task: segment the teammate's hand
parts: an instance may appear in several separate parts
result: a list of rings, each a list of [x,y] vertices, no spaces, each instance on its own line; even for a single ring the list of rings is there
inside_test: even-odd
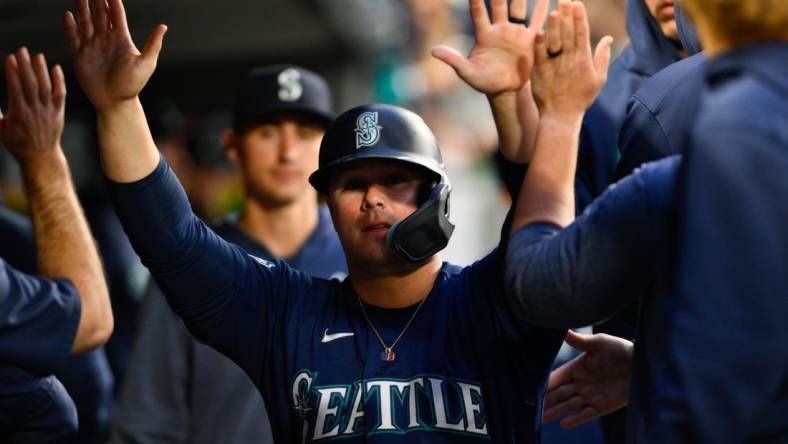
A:
[[[612,412],[626,405],[628,400],[633,348],[632,342],[606,334],[582,335],[570,331],[566,334],[566,342],[573,347],[585,352],[576,358],[551,372],[545,402],[545,410],[543,414],[543,422],[548,422],[564,416],[560,423],[563,428],[575,427]]]
[[[476,34],[476,44],[467,58],[460,54],[456,49],[445,46],[437,46],[432,49],[432,55],[451,66],[463,80],[478,91],[492,96],[508,92],[517,92],[529,81],[534,63],[534,39],[544,22],[548,6],[548,0],[538,0],[529,26],[519,23],[511,22],[510,17],[524,21],[527,9],[527,0],[513,0],[508,8],[506,0],[491,0],[492,23],[488,16],[484,0],[470,0],[470,8]]]
[[[558,11],[552,11],[548,16],[547,32],[537,34],[535,41],[535,64],[533,76],[533,93],[541,115],[550,114],[569,115],[582,114],[592,103],[605,83],[613,38],[608,36],[600,40],[594,54],[591,50],[589,26],[584,5],[579,1],[560,0]]]
[[[9,55],[5,61],[5,75],[7,83],[8,106],[7,115],[0,114],[0,141],[19,162],[23,166],[34,164],[38,160],[48,156],[61,154],[60,141],[64,125],[64,109],[66,90],[62,69],[58,66],[53,67],[50,76],[44,56],[38,53],[32,61],[26,48],[22,47],[13,55]]]
[[[101,111],[121,102],[137,97],[154,71],[162,44],[163,36],[167,28],[159,24],[149,36],[141,54],[136,47],[130,35],[123,5],[121,0],[92,0],[93,10],[91,15],[88,5],[88,0],[77,0],[77,18],[68,10],[65,15],[65,24],[68,43],[74,57],[76,74],[82,88],[97,110]]]

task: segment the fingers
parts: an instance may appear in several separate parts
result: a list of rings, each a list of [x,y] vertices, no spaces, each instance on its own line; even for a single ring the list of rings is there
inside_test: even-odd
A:
[[[16,55],[17,67],[17,73],[21,82],[23,95],[27,103],[31,103],[38,100],[38,89],[37,80],[35,76],[28,51],[24,46],[18,50]]]
[[[470,7],[471,15],[475,30],[477,35],[482,32],[486,30],[490,25],[490,21],[488,16],[486,7],[483,0],[470,0]]]
[[[431,55],[447,64],[453,68],[462,79],[463,75],[469,67],[470,62],[460,52],[453,48],[442,45],[432,47]]]
[[[561,39],[560,48],[565,52],[571,52],[574,50],[575,32],[574,28],[573,9],[572,2],[565,0],[560,0],[559,4],[560,24],[560,35]]]
[[[65,28],[67,41],[69,48],[73,54],[77,53],[81,45],[81,41],[78,28],[75,19],[73,15],[70,11],[66,11],[64,18],[64,26]]]
[[[564,364],[550,373],[549,377],[547,390],[548,392],[556,388],[569,383],[573,380],[572,375],[572,371],[580,357],[577,357],[572,360]]]
[[[579,426],[584,424],[601,416],[599,412],[594,408],[590,406],[587,406],[578,413],[569,415],[560,422],[560,425],[565,428],[571,428]]]
[[[535,64],[540,65],[546,62],[548,57],[546,52],[547,50],[545,33],[542,31],[540,31],[536,34],[534,42]]]
[[[92,38],[94,32],[91,17],[91,15],[88,4],[88,0],[77,0],[77,23],[82,39],[88,39]]]
[[[92,0],[93,8],[93,24],[94,32],[98,34],[103,34],[109,32],[108,17],[108,8],[106,4],[105,0]]]
[[[516,18],[525,19],[527,11],[527,0],[511,0],[509,7],[508,15],[507,19],[508,21],[508,17],[512,17]]]
[[[53,94],[52,96],[55,106],[62,109],[65,105],[66,89],[64,74],[62,69],[59,65],[55,65],[51,72],[51,79],[53,86]]]
[[[561,43],[561,25],[559,11],[551,11],[548,16],[547,23],[547,30],[546,32],[547,40],[546,44],[548,53],[557,53],[562,50]]]
[[[121,0],[108,0],[107,2],[109,13],[110,19],[114,28],[115,29],[119,29],[124,31],[128,30],[128,26],[127,26],[125,9]]]
[[[611,57],[611,51],[613,42],[613,38],[610,36],[604,36],[599,42],[596,47],[594,54],[594,63],[598,78],[602,84],[606,83],[609,64]]]
[[[590,335],[580,334],[568,329],[565,339],[566,343],[579,351],[594,351],[599,349],[604,342],[601,335]]]
[[[549,422],[568,414],[575,414],[582,409],[585,404],[583,398],[578,395],[569,395],[561,402],[550,404],[552,406],[545,409],[542,416],[542,422]]]
[[[539,30],[543,29],[545,20],[547,16],[549,4],[549,0],[538,0],[534,9],[532,17],[531,16],[530,26],[532,29]]]
[[[140,59],[142,63],[151,63],[155,65],[162,47],[163,41],[163,37],[167,30],[166,25],[158,25],[151,33],[148,38],[143,49],[142,54]]]
[[[584,55],[590,54],[591,49],[590,42],[590,31],[585,8],[582,2],[573,2],[572,7],[572,11],[575,33],[574,43],[576,48],[586,54]]]
[[[18,75],[18,63],[15,55],[11,54],[6,58],[5,71],[7,85],[8,105],[9,111],[16,109],[24,104],[25,100],[23,95],[21,82]]]
[[[52,94],[52,86],[47,67],[45,58],[43,54],[37,54],[33,61],[33,68],[37,81],[39,100],[43,103],[47,103],[51,100]]]
[[[507,0],[490,0],[491,14],[493,23],[508,22],[508,15]]]

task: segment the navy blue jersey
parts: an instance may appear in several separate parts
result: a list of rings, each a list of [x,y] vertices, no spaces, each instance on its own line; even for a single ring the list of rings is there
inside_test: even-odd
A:
[[[48,279],[22,273],[10,266],[0,257],[0,365],[11,365],[20,367],[39,375],[47,375],[62,367],[69,357],[79,322],[81,306],[78,294],[74,286],[66,279]]]
[[[395,348],[397,359],[389,364],[381,360],[382,347],[362,316],[360,301],[347,281],[315,279],[283,262],[256,258],[221,239],[192,214],[184,193],[164,159],[150,176],[133,184],[112,184],[112,192],[118,213],[132,244],[167,296],[169,302],[195,336],[230,357],[244,369],[263,395],[277,442],[340,440],[355,442],[537,442],[546,375],[563,338],[563,331],[541,329],[526,323],[512,310],[502,288],[503,259],[496,251],[466,269],[444,264],[420,312]],[[383,309],[366,305],[368,316],[386,341],[392,342],[417,307]]]
[[[140,322],[122,393],[117,406],[112,436],[112,443],[159,443],[164,436],[170,442],[187,442],[192,444],[235,443],[251,443],[260,444],[272,442],[271,428],[261,396],[248,377],[236,364],[213,349],[195,341],[166,303],[160,289],[152,283],[140,309]],[[288,264],[311,275],[324,278],[343,277],[347,272],[344,255],[337,235],[333,227],[327,208],[320,206],[318,225],[296,254],[287,260]],[[239,228],[236,217],[229,217],[216,227],[217,234],[257,257],[268,260],[274,259],[269,250]]]
[[[686,156],[681,199],[681,240],[677,296],[671,300],[674,315],[667,333],[673,372],[659,385],[664,388],[659,403],[665,413],[655,435],[660,442],[733,442],[788,443],[788,269],[788,179],[788,43],[774,43],[741,48],[709,61],[708,86]]]
[[[11,444],[41,444],[73,442],[78,427],[77,412],[74,404],[62,384],[54,376],[42,377],[36,376],[18,367],[0,366],[0,442]]]

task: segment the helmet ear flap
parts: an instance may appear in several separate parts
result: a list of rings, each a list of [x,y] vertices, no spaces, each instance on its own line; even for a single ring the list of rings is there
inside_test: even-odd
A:
[[[412,214],[405,219],[397,223],[390,228],[387,237],[387,244],[394,252],[407,261],[416,263],[424,261],[439,251],[446,247],[454,229],[454,225],[449,220],[449,199],[451,188],[448,183],[440,182],[432,187],[429,195],[425,202]]]

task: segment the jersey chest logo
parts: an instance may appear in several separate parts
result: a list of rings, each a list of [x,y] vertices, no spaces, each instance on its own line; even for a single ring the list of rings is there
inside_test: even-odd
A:
[[[348,385],[318,385],[318,372],[303,370],[297,373],[291,384],[292,406],[297,417],[301,420],[302,441],[340,440],[367,434],[391,433],[400,435],[416,431],[444,432],[489,439],[481,385],[434,375],[420,375],[407,380],[385,379],[376,378],[353,382]]]
[[[384,128],[378,124],[378,112],[364,112],[358,116],[355,129],[356,139],[356,148],[358,149],[375,145],[379,141],[381,130]]]

